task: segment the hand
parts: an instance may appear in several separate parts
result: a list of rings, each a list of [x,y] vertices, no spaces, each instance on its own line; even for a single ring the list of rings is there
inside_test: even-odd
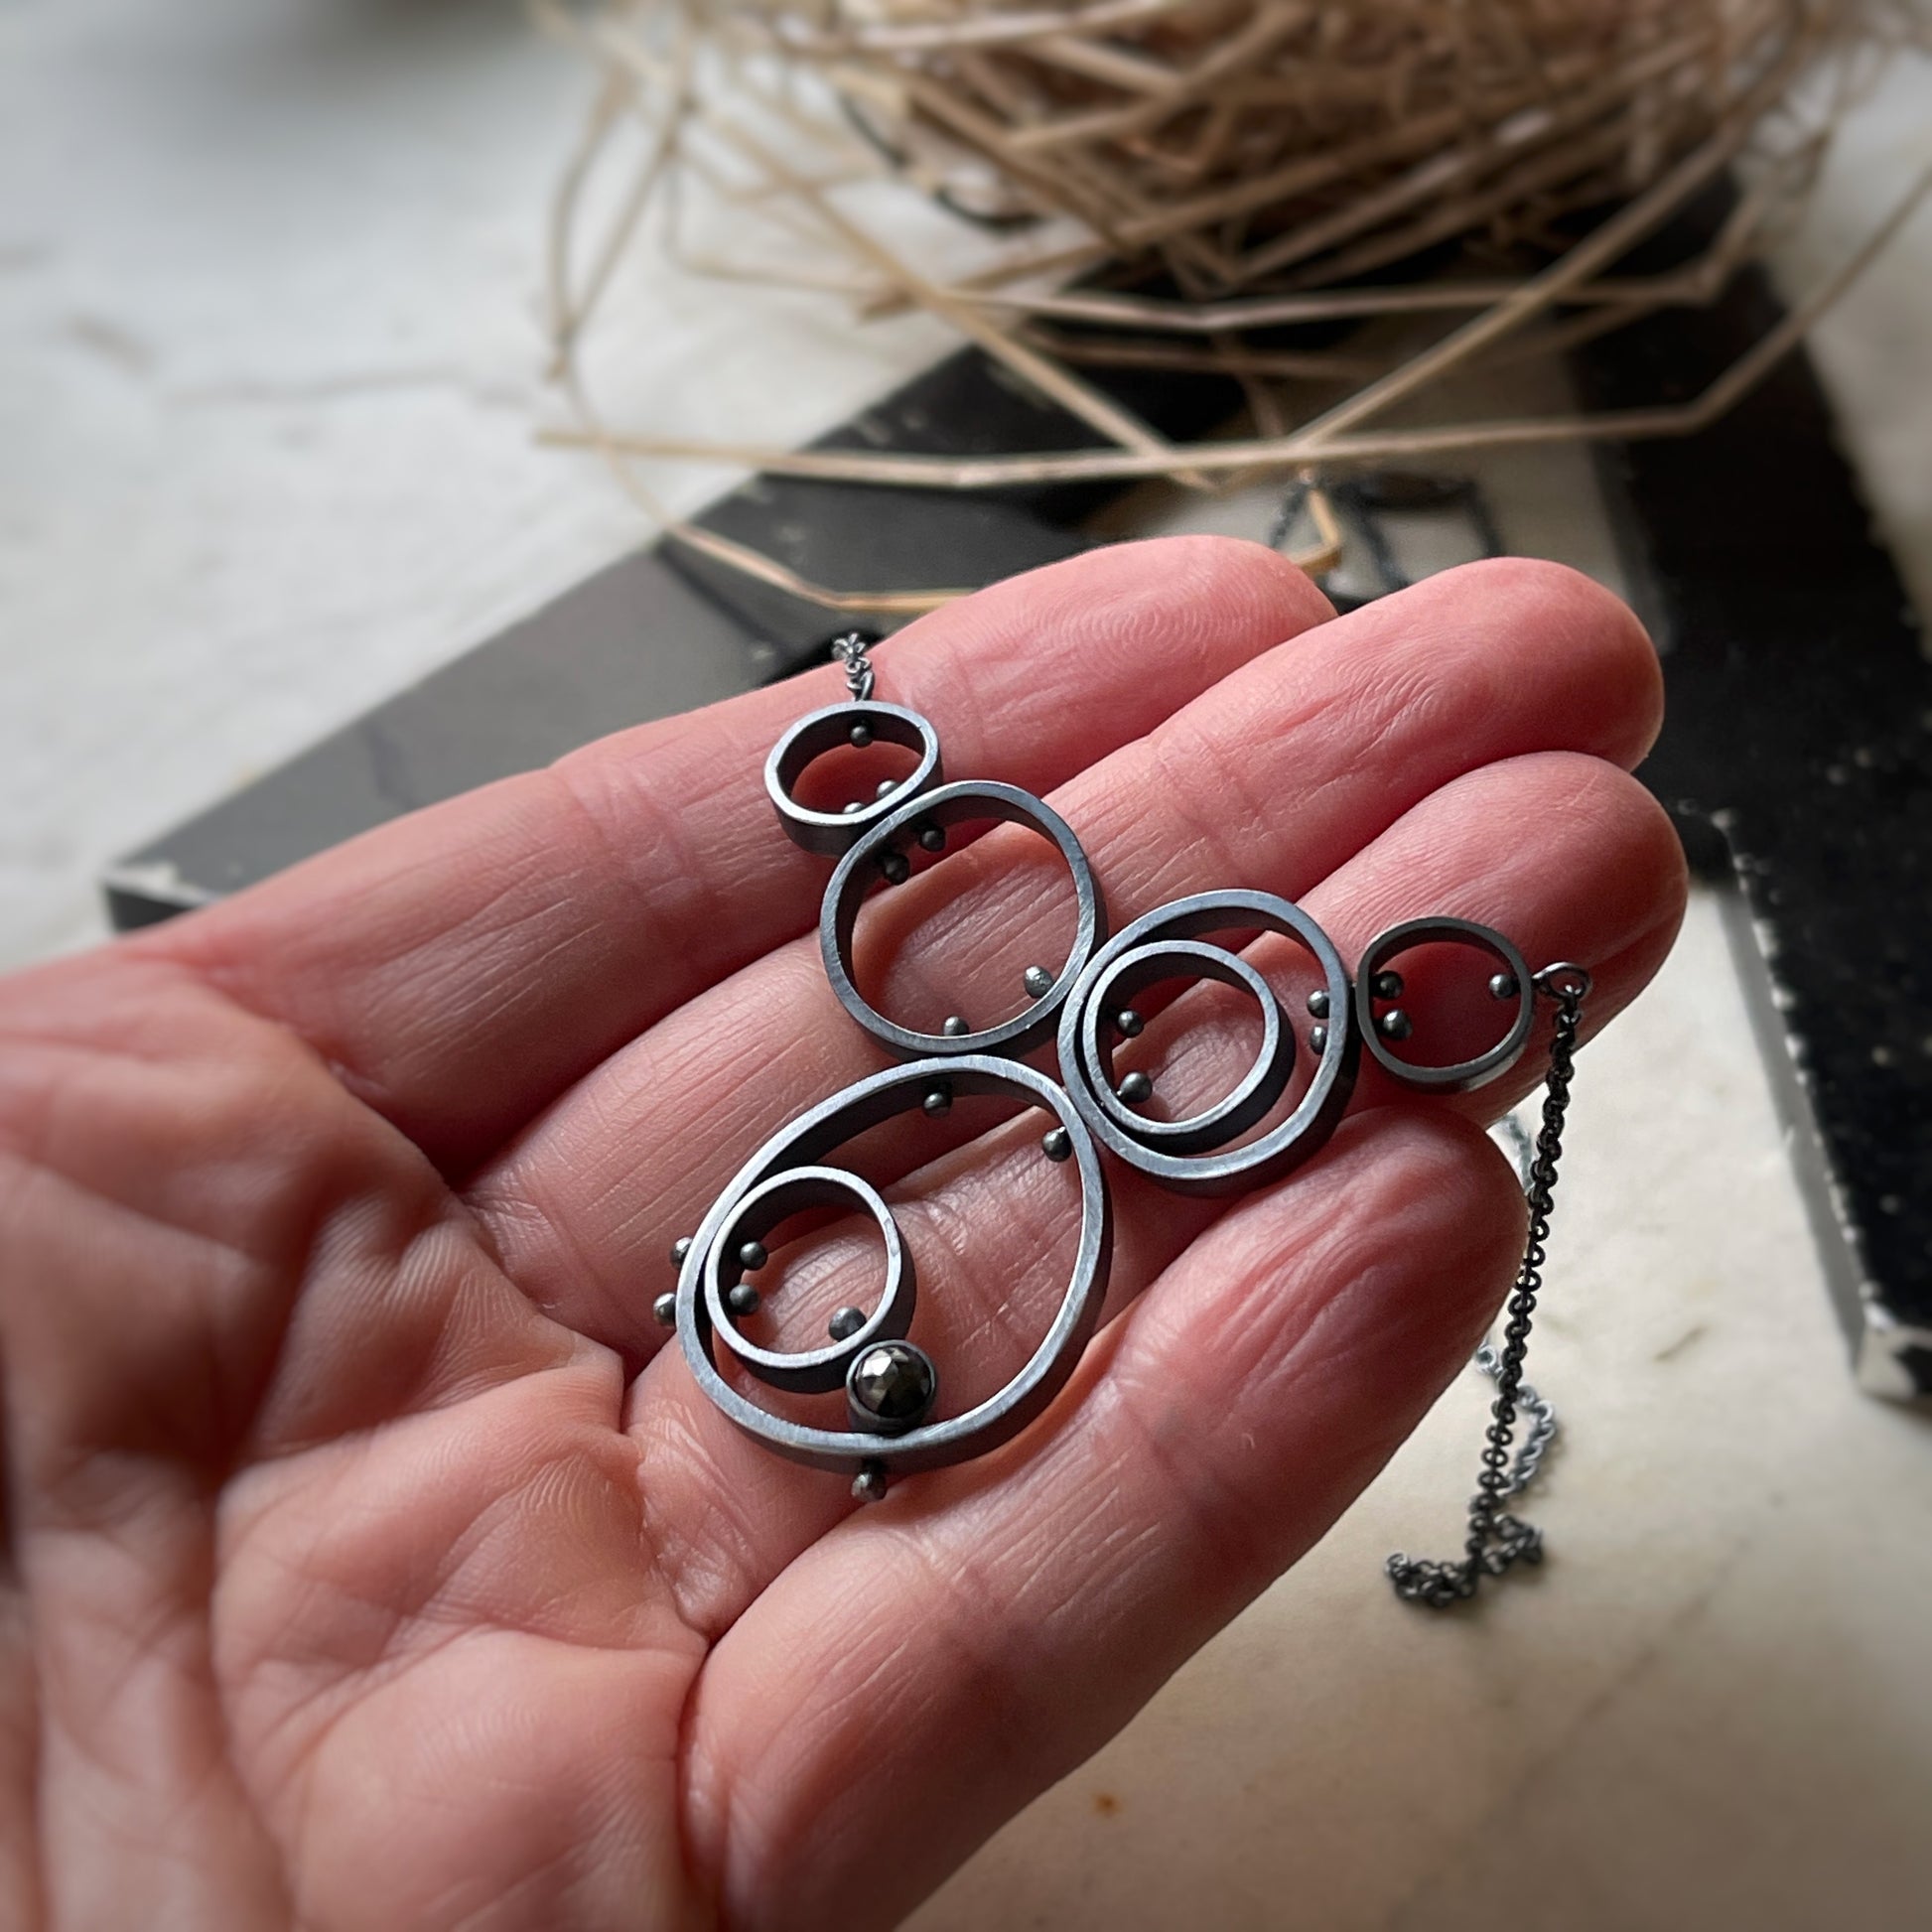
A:
[[[1539,1071],[1459,1101],[1416,1101],[1364,1077],[1352,1119],[1301,1173],[1229,1204],[1177,1198],[1113,1171],[1119,1230],[1108,1322],[1054,1409],[1009,1449],[855,1506],[842,1479],[772,1459],[710,1410],[650,1316],[669,1249],[762,1138],[882,1060],[827,990],[811,933],[827,869],[782,838],[759,782],[764,752],[792,718],[843,694],[833,669],[652,726],[368,835],[207,912],[9,981],[0,993],[0,1290],[8,1489],[0,1919],[24,1926],[885,1925],[1125,1722],[1175,1666],[1324,1532],[1464,1362],[1515,1270],[1524,1224],[1511,1173],[1480,1131]],[[1587,961],[1599,1025],[1657,968],[1680,916],[1683,867],[1665,817],[1628,776],[1659,716],[1655,654],[1627,611],[1576,575],[1520,561],[1469,567],[1336,621],[1305,578],[1257,546],[1190,538],[1107,551],[1001,585],[920,621],[877,652],[882,692],[936,721],[950,770],[1048,794],[1089,852],[1116,920],[1209,886],[1259,887],[1304,901],[1349,956],[1393,918],[1449,910],[1499,925],[1531,958]],[[1002,1326],[1060,1291],[1064,1199],[1025,1121],[977,1134],[965,1108],[923,1133],[908,1238],[959,1252],[927,1276],[920,1330],[947,1371],[1001,1381],[1025,1343]],[[1019,830],[991,834],[870,914],[861,951],[895,1008],[991,1012],[1050,945],[1064,875]],[[867,1301],[867,1249],[832,1242],[819,1273]]]

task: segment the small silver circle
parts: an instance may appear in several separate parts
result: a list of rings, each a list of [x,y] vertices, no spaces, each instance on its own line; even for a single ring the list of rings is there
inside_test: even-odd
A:
[[[871,829],[943,781],[937,731],[921,714],[875,699],[828,706],[798,719],[773,746],[764,765],[765,788],[787,837],[807,851],[835,857],[846,852]],[[919,761],[907,778],[887,784],[872,801],[855,800],[837,810],[818,810],[798,804],[791,793],[802,771],[818,757],[839,747],[858,744],[861,729],[868,735],[864,742],[882,741],[914,752]]]
[[[846,1170],[820,1166],[799,1166],[779,1173],[745,1192],[735,1205],[728,1223],[687,1266],[687,1276],[695,1265],[703,1281],[705,1311],[729,1351],[762,1382],[791,1392],[822,1393],[841,1387],[852,1359],[873,1343],[902,1337],[910,1326],[916,1296],[915,1272],[888,1203],[870,1183]],[[742,1267],[747,1250],[764,1251],[760,1237],[792,1215],[809,1208],[855,1205],[870,1214],[884,1239],[887,1281],[877,1306],[858,1327],[819,1348],[800,1351],[769,1350],[753,1343],[739,1331],[732,1317],[757,1308],[741,1309],[735,1299],[746,1284],[727,1281],[726,1256]]]
[[[1224,948],[1194,939],[1169,938],[1114,953],[1110,967],[1083,990],[1077,1048],[1083,1084],[1114,1123],[1144,1144],[1174,1153],[1196,1154],[1225,1144],[1262,1119],[1286,1089],[1295,1055],[1295,1038],[1267,982],[1249,962]],[[1127,1081],[1113,1082],[1107,1028],[1133,1038],[1142,1031],[1139,1013],[1120,1004],[1161,981],[1184,976],[1210,980],[1250,994],[1263,1014],[1263,1038],[1252,1065],[1239,1083],[1218,1102],[1180,1121],[1154,1121],[1133,1110],[1132,1103],[1152,1092],[1144,1074],[1131,1093]],[[1132,1028],[1119,1023],[1132,1015]]]
[[[1169,1188],[1191,1194],[1224,1195],[1260,1185],[1292,1171],[1320,1148],[1338,1125],[1355,1081],[1359,1055],[1357,1032],[1349,1023],[1349,980],[1338,953],[1317,922],[1292,902],[1270,894],[1232,890],[1194,895],[1144,914],[1099,950],[1066,1004],[1058,1038],[1059,1057],[1073,1101],[1087,1127],[1109,1151]],[[1116,1007],[1121,990],[1130,955],[1147,960],[1133,969],[1159,979],[1166,961],[1205,933],[1255,927],[1294,939],[1311,955],[1322,976],[1331,1018],[1308,1087],[1285,1120],[1250,1142],[1231,1148],[1226,1143],[1261,1120],[1286,1089],[1286,1075],[1274,1080],[1294,1049],[1293,1035],[1266,981],[1261,982],[1264,1018],[1282,1029],[1271,1059],[1267,1051],[1236,1092],[1192,1122],[1154,1123],[1134,1114],[1125,1124],[1111,1106],[1099,1053],[1100,1016]],[[1188,959],[1212,955],[1227,967],[1215,977],[1253,990],[1254,970],[1236,953],[1211,945],[1195,949]]]
[[[1525,1051],[1534,1023],[1534,983],[1521,953],[1505,934],[1467,919],[1442,915],[1417,918],[1394,924],[1372,940],[1359,961],[1354,992],[1356,1023],[1370,1054],[1386,1073],[1407,1087],[1426,1091],[1457,1093],[1473,1090],[1505,1074]],[[1487,953],[1500,970],[1491,977],[1490,988],[1505,975],[1515,983],[1516,1013],[1504,1036],[1482,1054],[1438,1067],[1405,1060],[1390,1052],[1385,1038],[1407,1039],[1414,1032],[1413,1020],[1406,1010],[1376,1018],[1377,982],[1400,977],[1384,972],[1387,962],[1412,949],[1434,943],[1460,944]],[[1400,1018],[1399,1030],[1382,1023]]]

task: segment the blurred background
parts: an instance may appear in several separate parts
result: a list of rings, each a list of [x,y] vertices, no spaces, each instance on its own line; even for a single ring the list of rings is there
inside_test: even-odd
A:
[[[557,666],[615,651],[669,695],[782,672],[855,619],[889,627],[903,610],[839,611],[686,572],[749,641],[680,680],[649,600],[584,603],[586,584],[637,588],[639,547],[728,494],[740,540],[772,493],[730,449],[783,452],[825,437],[958,354],[959,317],[807,273],[726,279],[640,222],[562,359],[554,224],[616,72],[646,95],[629,136],[649,158],[650,90],[678,59],[645,8],[559,10],[544,29],[508,0],[7,0],[0,27],[0,966],[51,957],[104,935],[103,877],[179,904],[225,886],[172,830],[237,793],[258,803],[214,822],[228,841],[288,804],[287,761],[506,631]],[[1119,1741],[1003,1833],[918,1917],[917,1924],[1420,1926],[1922,1925],[1932,1891],[1931,1435],[1912,1375],[1897,1345],[1861,1357],[1860,1297],[1922,1308],[1928,1173],[1916,1155],[1844,1217],[1847,1136],[1795,1075],[1756,902],[1738,898],[1720,850],[1666,978],[1583,1063],[1556,1275],[1531,1368],[1568,1425],[1538,1500],[1556,1558],[1472,1618],[1423,1619],[1388,1600],[1382,1556],[1452,1541],[1485,1396],[1472,1375],[1322,1547],[1179,1676]],[[1452,452],[1428,471],[1454,516],[1404,524],[1400,489],[1367,503],[1318,462],[1224,474],[1216,490],[1188,489],[1183,465],[1021,533],[975,535],[1040,549],[1168,528],[1230,528],[1309,555],[1347,598],[1494,545],[1576,561],[1635,600],[1671,651],[1694,652],[1698,601],[1630,535],[1657,483],[1575,441]],[[1709,505],[1727,531],[1767,514],[1870,534],[1892,561],[1893,692],[1924,672],[1916,613],[1932,609],[1932,212],[1920,211],[1806,333],[1852,481],[1798,436],[1746,498]],[[1932,68],[1908,55],[1864,64],[1811,182],[1753,241],[1790,305],[1826,284],[1932,165]],[[902,97],[858,90],[856,114],[902,175],[856,191],[889,293],[906,263],[961,284],[1063,228],[958,203],[957,156],[914,150]],[[1413,423],[1572,410],[1586,381],[1558,343],[1541,355],[1453,372]],[[1892,1032],[1837,1041],[1879,1084],[1839,1089],[1847,1117],[1919,1106],[1932,1045],[1924,987],[1901,966]],[[1232,393],[1242,420],[1174,383],[1172,353],[1133,376],[1171,441],[1273,434],[1299,419],[1294,388]],[[772,197],[695,170],[688,200],[711,254],[763,252]],[[1419,352],[1374,319],[1362,336],[1266,348],[1345,358],[1307,375],[1311,411]],[[579,189],[588,229],[560,283],[581,298],[629,191],[601,150]],[[779,115],[752,121],[780,165],[829,181],[820,135]],[[1095,344],[1016,330],[1084,407]],[[1902,960],[1932,939],[1925,897],[1873,908]],[[1925,826],[1924,764],[1882,752],[1901,825]],[[771,515],[751,534],[796,578],[822,552]],[[457,759],[514,762],[525,740],[485,719]],[[1487,273],[1522,270],[1529,223],[1499,239]],[[1932,701],[1911,700],[1888,724],[1925,742]],[[396,726],[405,767],[455,712],[430,728]],[[641,36],[655,65],[631,65],[607,27]],[[1816,927],[1788,939],[1800,991]],[[307,765],[307,799],[348,764]]]

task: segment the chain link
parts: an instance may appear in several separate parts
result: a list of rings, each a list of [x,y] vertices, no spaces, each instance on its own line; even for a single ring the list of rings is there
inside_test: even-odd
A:
[[[1517,1385],[1516,1402],[1518,1410],[1529,1419],[1529,1428],[1501,1493],[1503,1498],[1513,1498],[1525,1490],[1535,1481],[1546,1453],[1560,1433],[1561,1426],[1555,1406],[1526,1380]],[[1503,1372],[1501,1355],[1492,1342],[1485,1341],[1472,1358],[1473,1366],[1494,1381],[1499,1381]]]
[[[1518,1562],[1540,1564],[1544,1552],[1541,1531],[1500,1507],[1529,1484],[1557,1429],[1554,1409],[1523,1381],[1523,1367],[1544,1268],[1582,1007],[1591,987],[1587,970],[1564,961],[1534,975],[1537,992],[1557,1005],[1541,1120],[1526,1190],[1530,1219],[1524,1258],[1508,1303],[1501,1349],[1486,1344],[1475,1359],[1497,1384],[1461,1560],[1418,1560],[1399,1552],[1388,1559],[1386,1570],[1399,1598],[1439,1609],[1474,1596],[1483,1576],[1500,1577]],[[1532,1422],[1513,1468],[1509,1454],[1519,1412],[1528,1412]]]
[[[834,640],[829,647],[831,655],[843,665],[850,695],[853,701],[863,703],[872,699],[875,683],[875,672],[868,654],[874,640],[856,629]]]

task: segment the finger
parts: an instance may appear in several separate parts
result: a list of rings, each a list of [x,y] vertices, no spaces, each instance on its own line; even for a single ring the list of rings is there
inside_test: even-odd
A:
[[[844,697],[841,675],[830,668],[699,712],[621,733],[552,765],[407,817],[136,943],[193,963],[245,1006],[288,1025],[319,1048],[357,1095],[412,1137],[447,1173],[465,1170],[582,1071],[697,991],[806,927],[816,914],[824,868],[777,833],[759,774],[770,745],[797,715]],[[1238,664],[1329,615],[1320,593],[1273,551],[1228,539],[1189,538],[1102,551],[1012,580],[923,619],[877,652],[883,694],[933,719],[949,766],[1042,790],[1144,731]]]
[[[1664,958],[1682,910],[1682,856],[1667,818],[1633,779],[1598,760],[1548,754],[1478,770],[1440,790],[1311,895],[1310,907],[1333,927],[1379,916],[1391,894],[1416,893],[1425,904],[1480,888],[1506,928],[1598,963],[1589,1015],[1600,1026],[1637,992]],[[1037,1342],[1068,1276],[1077,1185],[1040,1155],[1036,1118],[950,1155],[910,1182],[915,1195],[895,1213],[927,1279],[944,1285],[921,1297],[915,1333],[947,1378],[945,1413],[957,1413],[1000,1388]],[[719,1416],[690,1378],[678,1349],[656,1358],[632,1388],[627,1423],[642,1451],[648,1516],[666,1580],[691,1627],[722,1634],[783,1567],[851,1510],[844,1484],[774,1459]],[[1119,1311],[1216,1219],[1227,1203],[1176,1196],[1117,1163],[1108,1169],[1117,1233],[1109,1311]],[[829,1240],[795,1279],[788,1263],[766,1345],[799,1348],[819,1339],[831,1309],[877,1299],[875,1246],[849,1238]],[[1185,1028],[1185,1042],[1212,1064],[1210,1090],[1224,1090],[1253,1049],[1239,1023],[1222,1014]],[[1499,847],[1493,834],[1499,811],[1520,812],[1540,837]],[[782,1407],[759,1389],[760,1406]]]
[[[1647,984],[1667,955],[1680,923],[1689,881],[1684,853],[1668,815],[1643,786],[1601,761],[1551,752],[1495,763],[1447,783],[1309,895],[1304,902],[1348,959],[1360,955],[1373,936],[1402,920],[1443,911],[1496,928],[1514,941],[1533,969],[1561,959],[1587,963],[1593,983],[1582,1015],[1582,1038],[1591,1038]],[[1403,1053],[1423,1065],[1446,1065],[1481,1054],[1504,1035],[1517,1009],[1486,995],[1494,960],[1471,951],[1435,974],[1410,970],[1402,1002],[1416,1029]],[[1147,1069],[1161,1090],[1173,1083],[1195,1095],[1227,1090],[1253,1055],[1239,1007],[1225,1003],[1180,1027],[1154,1025],[1116,1066]],[[1469,1092],[1431,1097],[1482,1123],[1494,1120],[1542,1082],[1553,1012],[1539,1012],[1523,1055],[1507,1073]],[[1358,1112],[1413,1100],[1417,1093],[1364,1054],[1352,1106]],[[1267,939],[1248,949],[1250,959],[1280,955],[1287,942]]]
[[[1523,1236],[1523,1205],[1506,1166],[1474,1129],[1449,1115],[1385,1112],[1354,1121],[1301,1177],[1235,1206],[1101,1342],[1082,1369],[1083,1398],[1024,1445],[846,1522],[800,1558],[717,1645],[688,1708],[690,1844],[720,1879],[722,1912],[736,1924],[891,1924],[1007,1817],[1096,1749],[1193,1650],[1315,1541],[1379,1468],[1467,1356],[1511,1275]]]
[[[1104,884],[1118,920],[1186,892],[1245,884],[1297,898],[1440,784],[1490,761],[1557,746],[1623,761],[1637,759],[1656,728],[1658,682],[1654,651],[1626,609],[1586,579],[1552,566],[1511,563],[1456,572],[1328,624],[1251,664],[1053,794]],[[829,993],[815,943],[807,940],[770,956],[694,1001],[597,1071],[477,1177],[471,1191],[514,1277],[557,1318],[635,1357],[656,1344],[647,1313],[670,1242],[693,1226],[742,1159],[801,1108],[877,1068],[882,1056]],[[1064,876],[1037,839],[994,833],[889,897],[861,934],[861,952],[889,958],[882,1005],[933,1028],[947,1011],[992,1015],[1021,1002],[1024,967],[1064,950]],[[942,1144],[910,1123],[902,1144],[912,1164]],[[641,1189],[638,1173],[665,1177]]]

